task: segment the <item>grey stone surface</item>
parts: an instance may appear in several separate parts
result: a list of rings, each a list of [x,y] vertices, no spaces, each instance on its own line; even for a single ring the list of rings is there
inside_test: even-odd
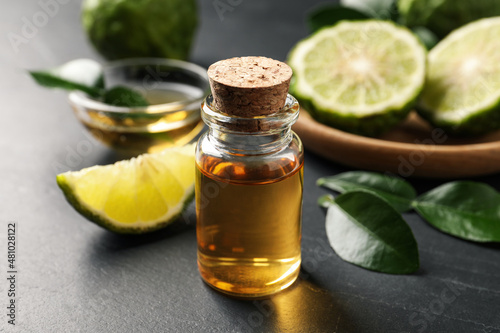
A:
[[[80,0],[61,1],[56,14],[14,48],[9,40],[13,33],[21,35],[26,20],[31,21],[42,10],[37,0],[9,2],[1,0],[0,21],[0,95],[2,99],[0,130],[0,282],[0,331],[5,332],[450,332],[500,332],[500,247],[463,241],[440,233],[413,213],[404,214],[419,244],[421,267],[415,275],[396,276],[371,272],[343,262],[328,246],[324,228],[324,213],[316,204],[317,197],[326,192],[315,185],[316,178],[348,170],[311,154],[306,154],[303,232],[303,273],[300,281],[291,289],[268,300],[251,302],[231,299],[216,293],[202,282],[197,273],[194,207],[190,207],[185,219],[175,227],[149,236],[127,237],[112,234],[85,220],[67,204],[55,181],[56,173],[115,161],[118,157],[88,136],[69,108],[65,93],[40,88],[26,75],[25,68],[45,68],[79,57],[99,58],[87,43],[79,23]],[[200,1],[202,23],[191,60],[206,67],[219,59],[247,55],[261,55],[283,60],[294,43],[308,34],[303,14],[318,1],[254,0],[219,0],[233,8],[219,17],[212,1]],[[18,266],[16,327],[7,324],[6,309],[8,299],[6,234],[9,221],[17,222],[17,262]],[[442,182],[413,179],[412,183],[422,192]],[[480,179],[500,189],[500,175]]]

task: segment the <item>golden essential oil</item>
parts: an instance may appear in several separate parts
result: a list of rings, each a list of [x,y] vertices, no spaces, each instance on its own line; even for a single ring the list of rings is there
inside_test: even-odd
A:
[[[88,110],[88,119],[81,119],[85,127],[102,142],[114,149],[138,153],[151,152],[157,152],[173,146],[181,146],[190,142],[198,135],[204,126],[201,116],[197,110],[190,109],[190,104],[183,108],[178,108],[172,111],[162,112],[126,113],[108,112]],[[165,84],[159,88],[144,90],[144,98],[153,106],[182,101],[191,100],[202,95],[202,90],[198,88],[179,84]]]
[[[272,294],[285,288],[295,281],[299,272],[301,257],[301,210],[303,183],[303,167],[290,164],[283,167],[283,170],[292,169],[287,175],[264,175],[269,172],[264,164],[261,169],[262,174],[257,177],[267,181],[253,182],[244,169],[230,164],[212,166],[219,174],[212,174],[203,164],[197,165],[196,184],[197,192],[202,193],[197,198],[198,265],[201,275],[211,285],[230,294],[255,296]]]

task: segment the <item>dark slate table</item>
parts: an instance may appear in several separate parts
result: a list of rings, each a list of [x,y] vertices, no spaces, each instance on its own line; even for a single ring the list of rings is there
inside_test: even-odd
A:
[[[149,236],[135,237],[118,236],[89,223],[71,208],[56,185],[55,176],[59,172],[114,162],[117,157],[109,150],[93,140],[75,118],[68,105],[65,93],[38,88],[25,73],[24,68],[45,68],[79,57],[99,58],[86,41],[79,22],[80,0],[58,0],[57,11],[35,30],[23,30],[27,21],[32,21],[43,10],[37,0],[4,1],[0,14],[1,118],[0,126],[1,176],[0,300],[1,310],[0,331],[4,332],[468,332],[500,332],[500,247],[475,244],[444,235],[427,224],[413,213],[404,214],[419,244],[421,267],[415,275],[399,276],[371,272],[344,262],[329,248],[324,229],[324,213],[316,204],[316,198],[326,192],[314,185],[317,178],[338,173],[348,169],[311,154],[306,154],[303,229],[303,262],[301,279],[293,288],[267,300],[255,301],[239,301],[222,296],[205,285],[197,274],[195,220],[192,206],[178,226]],[[204,66],[223,58],[245,55],[263,55],[283,60],[294,43],[308,34],[303,14],[314,5],[314,1],[216,0],[232,6],[222,16],[218,15],[213,1],[201,1],[201,24],[191,60]],[[16,327],[7,323],[8,304],[7,225],[14,222],[17,228]],[[421,193],[442,182],[412,179],[413,184]],[[500,189],[500,175],[478,179]],[[80,145],[90,146],[88,154],[73,156]],[[23,36],[22,42],[11,43],[14,35]]]

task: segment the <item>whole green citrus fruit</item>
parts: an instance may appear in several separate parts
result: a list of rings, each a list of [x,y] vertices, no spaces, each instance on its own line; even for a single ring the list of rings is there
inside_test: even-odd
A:
[[[196,0],[84,0],[82,10],[82,22],[87,35],[94,46],[106,59],[111,60],[135,57],[161,57],[186,60],[189,54],[193,38],[198,22]]]
[[[458,28],[463,25],[478,19],[500,15],[500,1],[494,0],[398,0],[397,4],[399,12],[401,16],[402,23],[410,27],[423,26],[429,29],[441,38],[445,36],[453,30]]]

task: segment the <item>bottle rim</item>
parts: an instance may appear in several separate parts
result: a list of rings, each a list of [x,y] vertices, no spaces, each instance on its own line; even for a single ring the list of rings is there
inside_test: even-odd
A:
[[[256,135],[267,134],[280,131],[289,127],[295,123],[299,115],[300,107],[298,101],[292,95],[288,94],[286,100],[284,107],[274,113],[267,115],[251,117],[242,117],[226,114],[219,110],[214,105],[214,98],[211,93],[204,100],[201,105],[201,113],[203,121],[212,129],[215,129],[226,133],[239,134],[243,133],[247,135]]]

